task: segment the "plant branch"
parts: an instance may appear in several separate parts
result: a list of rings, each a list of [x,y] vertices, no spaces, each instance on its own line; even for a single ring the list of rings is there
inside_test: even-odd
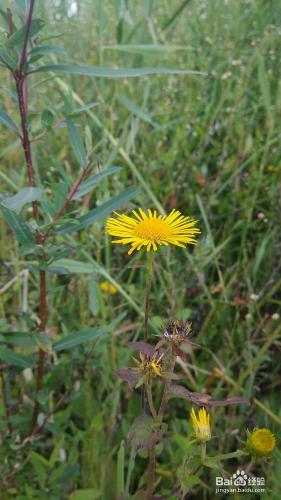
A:
[[[147,398],[149,406],[152,416],[156,419],[158,418],[157,415],[153,401],[151,385],[151,382],[148,382],[146,385],[146,390]]]
[[[148,342],[148,325],[149,307],[149,303],[151,287],[153,274],[153,260],[154,254],[152,253],[148,253],[147,257],[146,276],[146,285],[145,294],[144,315],[144,342]]]
[[[59,220],[63,213],[69,205],[80,186],[83,181],[88,173],[91,165],[91,164],[90,160],[88,164],[85,168],[83,168],[81,173],[79,177],[74,183],[64,203],[58,212],[55,214],[53,223],[54,222],[58,220]],[[52,225],[51,225],[46,232],[42,237],[42,244],[46,241],[50,234],[52,229]]]
[[[29,11],[27,16],[26,25],[25,37],[24,38],[22,51],[20,60],[18,73],[21,76],[23,72],[24,66],[26,62],[27,51],[28,41],[30,32],[33,13],[34,8],[35,0],[30,0],[30,4]]]
[[[164,389],[161,402],[160,407],[158,414],[158,419],[161,423],[163,421],[164,415],[165,410],[168,402],[169,392],[172,381],[171,379],[166,379],[164,383]],[[169,365],[168,372],[172,373],[174,372],[176,357],[172,352],[172,358]]]
[[[155,480],[155,468],[156,464],[155,453],[155,446],[153,445],[149,450],[149,455],[148,476],[148,485],[146,494],[146,498],[147,500],[151,500],[153,495],[154,486]]]
[[[27,106],[28,95],[27,76],[22,73],[26,62],[28,41],[32,19],[35,0],[31,0],[26,22],[26,28],[22,51],[18,70],[13,73],[15,80],[18,99],[19,109],[21,120],[21,130],[22,128],[21,141],[27,169],[28,184],[31,188],[35,186],[35,179],[34,170],[29,133],[27,119],[27,114],[28,104]],[[46,271],[40,268],[39,275],[39,315],[40,321],[38,331],[45,331],[47,320],[47,302],[46,279]],[[43,380],[45,359],[46,355],[45,351],[40,348],[39,355],[36,384],[36,394],[29,432],[31,435],[36,424],[39,410],[39,403],[37,399],[38,392],[43,388]],[[37,201],[32,202],[33,212],[33,216],[35,220],[39,221],[39,206]],[[42,235],[38,230],[36,233],[36,241],[38,245],[42,244]],[[44,263],[45,257],[44,251],[40,259]]]

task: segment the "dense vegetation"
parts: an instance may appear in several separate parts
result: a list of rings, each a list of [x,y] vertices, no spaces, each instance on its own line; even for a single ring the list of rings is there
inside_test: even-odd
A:
[[[209,407],[213,437],[206,446],[209,457],[243,449],[247,429],[268,427],[278,437],[281,422],[280,399],[280,273],[281,263],[280,218],[280,87],[277,64],[280,47],[279,2],[258,0],[125,1],[101,0],[35,2],[34,17],[45,21],[30,42],[35,67],[52,64],[92,65],[104,68],[169,68],[199,72],[195,74],[159,74],[120,78],[47,71],[29,74],[28,125],[31,141],[38,199],[30,199],[14,212],[5,210],[5,200],[29,185],[21,141],[14,132],[21,127],[15,84],[10,72],[4,66],[2,48],[6,46],[8,20],[5,7],[11,7],[16,30],[26,19],[28,1],[1,2],[1,58],[0,136],[2,211],[1,217],[0,332],[1,431],[0,462],[1,498],[83,500],[125,498],[123,484],[130,498],[144,498],[147,478],[147,447],[134,451],[131,426],[140,413],[141,388],[134,389],[116,374],[131,365],[138,354],[128,347],[129,342],[143,341],[143,307],[146,282],[145,251],[127,255],[128,248],[112,244],[111,237],[105,234],[105,220],[113,208],[124,214],[137,207],[157,209],[161,213],[168,213],[174,208],[197,219],[201,232],[197,246],[187,248],[163,247],[155,254],[154,273],[150,298],[149,343],[158,344],[168,319],[192,322],[192,341],[201,346],[177,358],[175,371],[180,377],[179,383],[191,392],[210,394],[215,401],[235,397],[245,398],[250,404]],[[191,403],[183,398],[172,398],[163,417],[167,425],[161,444],[157,443],[155,498],[180,498],[177,485],[185,488],[187,498],[214,498],[216,469],[210,466],[197,469],[197,480],[184,478],[182,463],[196,452],[190,418]],[[280,499],[280,452],[277,446],[271,458],[250,464],[252,474],[266,478],[266,499]],[[83,166],[84,146],[89,163],[88,179],[109,169],[110,174],[96,179],[65,206],[65,201]],[[46,276],[48,319],[40,333],[39,279],[42,268]],[[223,464],[228,474],[249,466],[249,456],[234,456]],[[38,351],[45,357],[42,384],[36,392]],[[51,232],[42,258],[37,227]],[[157,407],[160,403],[163,381],[155,377],[152,388]],[[55,51],[35,52],[39,45],[64,47]],[[51,220],[62,207],[66,208],[54,227]],[[39,217],[34,221],[34,206],[39,202]],[[12,53],[20,56],[22,48],[19,42]],[[34,242],[25,239],[32,232]],[[245,493],[242,498],[255,498]]]

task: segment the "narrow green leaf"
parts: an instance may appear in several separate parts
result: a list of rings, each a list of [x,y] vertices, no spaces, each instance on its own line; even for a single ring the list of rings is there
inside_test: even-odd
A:
[[[10,117],[2,110],[0,110],[0,121],[5,125],[12,130],[17,133],[17,127],[16,125]]]
[[[0,208],[3,214],[6,221],[13,231],[18,241],[23,244],[27,244],[34,243],[34,239],[31,231],[28,225],[21,216],[17,214],[13,211],[7,208],[0,202]]]
[[[121,442],[117,457],[117,476],[116,480],[117,484],[116,491],[116,498],[120,498],[124,497],[125,489],[125,480],[124,476],[125,462],[125,443],[126,442],[122,441]]]
[[[41,115],[41,120],[42,126],[49,130],[52,126],[54,121],[54,114],[49,110],[47,109],[43,111]]]
[[[6,198],[1,202],[3,206],[18,213],[19,213],[25,204],[30,203],[36,200],[39,200],[42,194],[42,188],[28,187],[19,191],[16,195]]]
[[[265,63],[264,58],[260,55],[258,59],[258,77],[260,88],[264,106],[267,114],[270,121],[272,120],[271,99],[270,90],[270,85],[267,72],[265,67]]]
[[[115,50],[123,52],[127,52],[135,54],[165,54],[168,52],[180,51],[181,50],[187,51],[192,50],[192,48],[184,45],[173,45],[151,44],[130,44],[128,45],[124,44],[118,45],[106,45],[102,46],[102,50]]]
[[[27,368],[32,367],[34,364],[34,360],[32,356],[29,357],[16,353],[12,350],[8,348],[0,348],[0,359],[1,359],[6,362],[24,369]]]
[[[7,39],[6,44],[5,42],[6,47],[13,47],[22,44],[25,34],[26,30],[26,26],[24,26],[18,30],[11,36]],[[45,24],[44,20],[38,19],[33,19],[31,25],[29,36],[29,39],[34,37],[35,36],[41,31]]]
[[[135,187],[130,187],[122,193],[100,206],[90,211],[84,215],[79,218],[72,224],[66,224],[62,226],[55,231],[58,233],[63,234],[82,229],[86,227],[94,222],[103,220],[114,211],[116,210],[129,201],[137,196],[139,192],[139,188]]]
[[[98,285],[97,281],[93,275],[89,279],[88,293],[89,303],[90,310],[95,317],[98,314],[100,306],[100,302],[99,297],[100,294]]]
[[[54,53],[59,54],[59,53],[64,54],[66,53],[65,49],[57,46],[52,46],[44,45],[46,46],[41,46],[33,48],[29,53],[29,57],[31,58],[34,56],[38,56],[52,54]]]
[[[8,21],[8,17],[6,12],[2,9],[0,9],[0,20],[1,18],[3,22],[1,23],[6,31],[8,27],[8,22],[11,22],[11,20]],[[16,29],[16,27],[14,23],[12,21],[12,26],[14,32]]]
[[[60,340],[53,345],[53,350],[57,352],[66,349],[71,349],[83,343],[88,342],[93,342],[105,334],[98,328],[87,328],[89,329],[84,329],[74,334],[69,335]]]
[[[117,167],[112,167],[105,170],[96,175],[91,177],[82,183],[76,193],[73,197],[72,199],[78,199],[80,198],[89,192],[104,178],[119,172],[121,168],[116,166]]]
[[[80,65],[52,64],[41,66],[32,72],[52,72],[64,74],[76,74],[88,76],[110,78],[118,78],[139,77],[149,75],[174,74],[180,74],[185,75],[189,74],[200,75],[205,75],[202,72],[189,70],[182,70],[171,68],[164,68],[160,67],[152,68],[127,68],[113,69],[94,66]]]
[[[30,334],[31,333],[25,332],[1,332],[1,336],[2,336],[0,343],[2,343],[20,346],[28,347],[32,347],[36,346],[36,344]]]
[[[0,61],[1,61],[8,67],[15,70],[16,68],[17,70],[17,62],[9,53],[9,52],[2,47],[1,49],[0,47]]]
[[[69,500],[94,500],[100,498],[101,498],[101,494],[100,490],[94,489],[90,488],[92,489],[82,489],[76,490],[72,492],[69,498]]]
[[[150,116],[143,112],[143,110],[136,104],[131,100],[125,96],[123,95],[118,95],[117,97],[118,101],[132,113],[144,121],[149,123],[155,127],[157,127],[157,123],[153,121],[150,117]]]
[[[94,265],[89,263],[85,263],[83,262],[70,259],[63,258],[56,261],[56,266],[66,270],[67,272],[76,274],[92,274],[95,269]]]
[[[86,167],[87,163],[87,159],[86,152],[83,142],[78,133],[74,124],[71,120],[67,120],[67,125],[69,136],[70,143],[73,150],[75,156],[78,162],[81,167]]]
[[[72,111],[67,115],[69,117],[73,117],[81,113],[82,112],[86,111],[98,106],[98,103],[94,102],[83,106],[80,106]]]

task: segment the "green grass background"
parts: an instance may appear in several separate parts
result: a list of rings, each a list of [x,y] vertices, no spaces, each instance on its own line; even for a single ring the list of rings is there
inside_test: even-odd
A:
[[[110,67],[166,67],[201,71],[207,75],[167,75],[115,80],[75,76],[53,77],[43,74],[30,77],[30,113],[33,127],[39,131],[41,112],[52,109],[57,121],[64,118],[64,108],[97,102],[96,107],[79,114],[76,120],[80,132],[93,147],[93,156],[102,168],[120,166],[121,172],[105,180],[79,203],[73,203],[71,208],[82,214],[132,185],[141,187],[139,196],[122,210],[139,206],[167,211],[175,208],[198,219],[202,234],[197,247],[189,249],[164,248],[157,253],[152,294],[150,339],[154,343],[168,318],[189,319],[193,324],[193,340],[202,346],[176,367],[186,388],[198,392],[208,391],[217,400],[236,395],[251,399],[251,405],[216,408],[211,412],[214,438],[208,447],[210,455],[229,452],[241,447],[247,428],[268,426],[278,436],[281,421],[280,402],[280,212],[280,87],[278,61],[280,50],[280,5],[278,1],[249,0],[175,1],[146,0],[130,2],[82,0],[75,14],[69,7],[71,2],[37,2],[36,15],[48,21],[42,35],[46,42],[65,47],[68,61]],[[114,375],[114,370],[129,366],[132,353],[126,346],[129,340],[142,339],[142,315],[145,280],[144,253],[140,252],[128,258],[125,247],[113,246],[104,231],[104,222],[97,222],[66,240],[69,253],[71,275],[63,276],[48,273],[49,328],[55,328],[58,338],[86,327],[99,326],[107,333],[97,343],[60,354],[58,360],[50,358],[45,379],[46,390],[51,391],[47,405],[52,405],[66,389],[73,388],[70,399],[54,416],[53,429],[46,436],[18,449],[15,434],[3,442],[0,452],[4,477],[18,467],[3,498],[81,498],[72,493],[77,489],[90,489],[82,498],[114,499],[117,486],[117,453],[139,409],[139,394],[130,392],[127,386]],[[22,331],[32,327],[37,318],[37,277],[31,270],[28,279],[28,311],[24,309],[23,280],[19,274],[29,259],[19,255],[15,241],[5,222],[1,219],[1,287],[15,276],[20,276],[1,298],[1,328]],[[37,182],[52,196],[53,184],[78,177],[79,170],[64,127],[52,130],[33,146]],[[175,484],[178,470],[186,451],[191,432],[188,401],[172,399],[166,417],[169,426],[162,453],[158,456],[157,472],[161,480],[157,490],[166,495]],[[26,173],[21,150],[12,132],[1,125],[0,144],[1,169],[0,180],[1,190],[13,193],[26,185]],[[8,377],[10,403],[20,398],[20,410],[12,415],[14,426],[23,425],[30,414],[29,398],[33,382],[24,383],[21,371],[14,379]],[[272,460],[254,469],[255,474],[266,477],[268,499],[280,498],[280,452],[276,451]],[[8,74],[1,69],[1,106],[18,122],[14,92]],[[215,473],[209,469],[201,475],[202,483],[193,488],[187,498],[214,498]],[[140,485],[146,461],[137,456],[132,474],[131,495]],[[105,278],[118,286],[118,293],[111,297],[100,292],[97,283]],[[244,464],[233,460],[224,467],[231,473]],[[127,467],[130,451],[126,446],[125,463]]]

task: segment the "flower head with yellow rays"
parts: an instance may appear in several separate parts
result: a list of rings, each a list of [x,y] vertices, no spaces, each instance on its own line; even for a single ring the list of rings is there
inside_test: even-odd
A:
[[[248,436],[247,437],[246,447],[250,454],[257,457],[267,456],[271,454],[276,445],[276,440],[274,434],[267,428],[256,428],[251,432],[247,431]]]
[[[200,233],[199,229],[195,227],[197,221],[189,217],[182,215],[180,211],[173,209],[169,215],[165,216],[157,214],[156,210],[153,211],[149,209],[146,212],[139,207],[138,211],[133,210],[134,217],[116,213],[116,218],[111,217],[107,219],[106,227],[106,231],[109,235],[117,237],[113,242],[119,244],[127,244],[132,245],[128,253],[129,255],[135,250],[140,250],[143,246],[148,251],[152,250],[156,251],[160,245],[173,245],[185,248],[187,244],[196,244],[196,235]]]
[[[198,418],[195,412],[194,408],[192,408],[191,413],[191,418],[193,427],[197,440],[203,442],[209,441],[211,439],[210,416],[206,411],[205,408],[200,408],[199,412],[198,413]]]

